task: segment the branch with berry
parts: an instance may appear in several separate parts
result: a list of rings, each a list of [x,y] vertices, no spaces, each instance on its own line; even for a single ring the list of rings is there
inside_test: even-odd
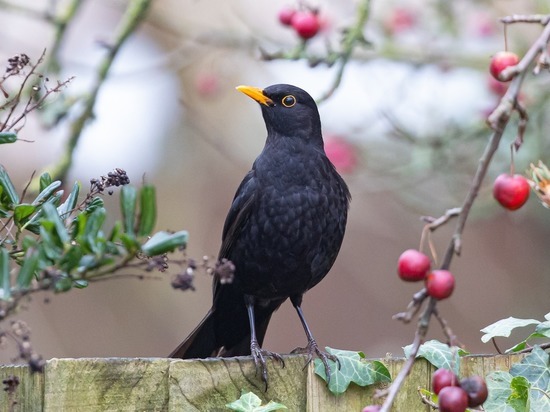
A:
[[[530,186],[534,188],[541,199],[546,200],[545,186],[547,174],[543,167],[532,167],[532,178],[531,183],[525,176],[514,174],[513,153],[520,148],[528,117],[526,110],[519,101],[518,97],[524,80],[530,68],[534,65],[534,75],[538,74],[542,68],[546,68],[546,57],[550,36],[550,16],[510,16],[501,20],[505,25],[519,22],[538,23],[543,26],[542,33],[521,59],[509,51],[495,53],[490,64],[490,72],[499,81],[510,81],[510,85],[497,106],[487,119],[487,123],[494,130],[480,160],[469,190],[461,207],[437,219],[429,218],[427,229],[432,231],[456,218],[456,226],[446,251],[437,269],[432,270],[430,258],[419,250],[407,250],[398,259],[398,274],[404,281],[424,281],[424,288],[415,294],[406,311],[398,314],[394,318],[408,323],[418,316],[418,322],[414,340],[404,366],[389,388],[378,393],[378,397],[385,397],[384,403],[378,410],[389,411],[398,392],[410,371],[421,346],[425,341],[432,316],[440,321],[450,346],[458,345],[456,337],[438,311],[437,301],[451,297],[455,284],[455,278],[449,270],[453,257],[460,255],[462,247],[461,237],[470,212],[492,159],[500,144],[501,139],[513,113],[517,112],[520,119],[518,126],[518,136],[511,146],[511,172],[500,175],[495,181],[493,188],[493,196],[505,208],[512,211],[521,208],[528,199]],[[457,385],[440,383],[444,380],[449,380],[447,371],[434,375],[433,387],[439,389],[438,407],[442,411],[463,411],[468,407],[474,407],[482,404],[487,397],[487,386],[480,377],[471,377]],[[374,410],[372,405],[364,410]],[[450,389],[441,389],[442,385]]]

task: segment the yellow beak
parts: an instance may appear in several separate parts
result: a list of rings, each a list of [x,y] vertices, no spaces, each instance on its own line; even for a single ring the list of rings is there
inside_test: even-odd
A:
[[[250,86],[241,85],[235,88],[245,94],[259,103],[270,107],[273,103],[273,101],[263,94],[263,90],[259,88]]]

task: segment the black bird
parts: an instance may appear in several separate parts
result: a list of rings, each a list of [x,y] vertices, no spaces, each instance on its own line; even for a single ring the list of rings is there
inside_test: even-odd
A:
[[[267,385],[265,357],[270,356],[282,361],[280,355],[261,349],[268,324],[273,313],[289,297],[295,308],[307,335],[307,346],[296,351],[308,353],[308,363],[315,353],[322,359],[329,377],[330,369],[327,359],[334,360],[332,356],[320,350],[306,322],[301,306],[303,294],[322,280],[333,265],[339,251],[344,235],[350,198],[347,186],[325,154],[318,110],[313,98],[305,91],[292,85],[279,84],[262,89],[239,85],[238,90],[260,103],[267,130],[265,147],[238,188],[224,225],[219,259],[228,259],[236,266],[232,283],[222,283],[217,275],[213,282],[213,305],[203,320],[188,337],[170,356],[176,358],[204,358],[214,356],[236,356],[252,354],[257,368],[261,366],[262,378]]]

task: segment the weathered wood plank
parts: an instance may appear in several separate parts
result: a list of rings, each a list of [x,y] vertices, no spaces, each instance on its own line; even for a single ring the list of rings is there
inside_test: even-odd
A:
[[[44,412],[133,411],[168,411],[168,377],[169,359],[109,358],[84,358],[82,359],[53,359],[47,362],[44,379]]]
[[[13,375],[19,379],[19,384],[12,395],[5,391],[0,391],[0,411],[4,412],[19,411],[42,411],[43,407],[43,401],[44,375],[39,373],[31,374],[27,365],[8,365],[4,366],[0,366],[0,382]],[[9,409],[12,404],[14,409]]]
[[[170,379],[170,394],[169,411],[228,411],[225,405],[238,399],[242,393],[253,392],[265,402],[272,401],[283,403],[291,411],[304,411],[306,403],[306,378],[307,372],[304,368],[305,362],[305,356],[284,356],[285,367],[272,360],[268,361],[269,384],[266,392],[263,383],[255,373],[255,366],[250,357],[227,358],[198,360],[173,360],[170,365],[169,375]]]
[[[271,360],[268,361],[269,383],[268,391],[256,374],[254,363],[250,357],[196,360],[150,359],[129,358],[55,359],[48,361],[44,375],[29,374],[27,366],[0,366],[1,381],[12,375],[20,378],[20,383],[11,400],[6,392],[0,391],[0,412],[127,411],[227,411],[225,405],[238,399],[243,392],[253,392],[266,403],[272,400],[286,405],[291,412],[360,411],[365,405],[382,401],[373,399],[374,392],[388,385],[363,388],[352,383],[344,394],[335,396],[329,392],[324,381],[314,374],[313,364],[304,369],[306,357],[302,355],[284,356],[286,368]],[[393,411],[426,412],[429,408],[422,404],[417,391],[419,387],[430,389],[431,374],[436,369],[423,359],[419,359],[415,364],[404,386],[396,398]],[[460,377],[475,375],[485,376],[496,370],[509,370],[511,365],[520,361],[525,355],[477,355],[461,358]],[[404,359],[387,358],[381,360],[388,368],[394,379],[404,365]],[[10,403],[13,399],[18,403],[10,410]]]

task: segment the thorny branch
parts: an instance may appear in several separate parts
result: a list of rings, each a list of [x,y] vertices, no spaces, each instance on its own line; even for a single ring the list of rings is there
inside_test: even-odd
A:
[[[441,269],[448,269],[455,254],[460,256],[462,234],[468,217],[494,154],[498,148],[505,129],[514,111],[518,112],[520,119],[518,130],[518,137],[513,144],[521,144],[528,116],[524,108],[518,104],[518,97],[527,71],[534,62],[540,62],[540,56],[545,54],[550,40],[550,15],[522,16],[517,15],[504,18],[500,21],[506,24],[521,22],[539,23],[545,26],[541,34],[518,64],[503,71],[502,78],[512,79],[509,88],[501,99],[499,104],[489,116],[486,123],[494,130],[480,159],[469,190],[461,207],[452,209],[438,219],[429,218],[427,222],[436,228],[449,221],[451,217],[457,217],[455,229],[441,264]],[[456,337],[452,332],[445,321],[437,311],[436,300],[430,297],[428,303],[419,320],[411,352],[407,361],[390,387],[377,396],[387,396],[380,410],[386,412],[390,410],[396,395],[410,372],[420,346],[425,339],[431,317],[436,316],[451,344],[456,341]],[[429,297],[423,288],[413,298],[405,312],[395,315],[394,318],[407,323],[418,313],[424,300]]]

